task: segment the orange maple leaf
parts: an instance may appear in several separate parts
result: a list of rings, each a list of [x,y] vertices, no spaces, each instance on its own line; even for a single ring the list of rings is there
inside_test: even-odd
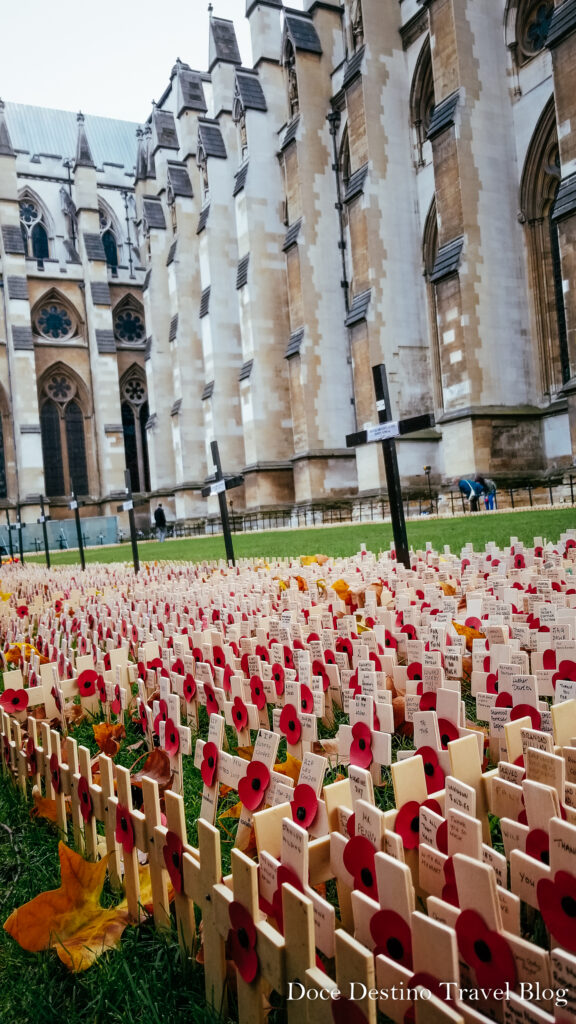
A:
[[[473,628],[459,623],[453,620],[452,624],[457,634],[466,637],[466,649],[471,652],[474,639],[485,639],[485,635],[484,633]]]
[[[99,750],[112,758],[116,756],[120,748],[120,742],[126,735],[125,728],[122,723],[114,724],[103,722],[93,725],[94,738]]]

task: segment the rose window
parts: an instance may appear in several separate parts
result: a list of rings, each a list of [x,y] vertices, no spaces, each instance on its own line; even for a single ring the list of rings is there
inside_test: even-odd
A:
[[[124,387],[124,395],[129,401],[135,404],[140,404],[146,399],[146,389],[144,383],[137,377],[131,377],[126,383]]]
[[[30,200],[25,200],[19,204],[20,219],[25,225],[30,225],[41,219],[40,218],[40,214],[35,204]]]
[[[72,382],[64,374],[54,374],[45,386],[45,390],[49,397],[60,403],[64,403],[68,401],[74,396],[76,389]]]
[[[122,341],[129,342],[139,342],[145,337],[145,329],[142,317],[137,313],[131,310],[124,310],[118,314],[115,320],[115,333],[117,338]]]
[[[73,322],[68,312],[64,306],[54,304],[50,304],[42,307],[36,317],[35,322],[36,327],[39,333],[44,337],[51,340],[57,340],[67,338],[73,333]]]

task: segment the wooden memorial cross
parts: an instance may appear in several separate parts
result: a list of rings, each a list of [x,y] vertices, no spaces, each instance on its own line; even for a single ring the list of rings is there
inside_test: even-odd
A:
[[[335,980],[315,965],[307,969],[304,977],[294,975],[286,969],[288,978],[296,977],[306,989],[326,993],[337,990],[341,994],[337,1001],[325,996],[314,1003],[313,1018],[315,1024],[332,1024],[336,1018],[333,1014],[335,1006],[339,1007],[342,1020],[348,1019],[348,1014],[353,1013],[352,1019],[358,1024],[377,1024],[377,1001],[368,994],[375,991],[375,965],[373,956],[368,949],[342,929],[338,929],[335,934]],[[302,936],[311,914],[300,900],[300,906],[296,901],[294,888],[286,885],[284,898],[287,926],[294,918],[294,927],[287,931],[287,961],[292,943],[298,944],[297,925]],[[288,1021],[298,1024],[298,1001],[288,1005],[293,1009]],[[301,991],[295,986],[295,993]]]
[[[72,775],[71,783],[72,807],[77,806],[80,812],[81,820],[80,826],[83,842],[84,855],[87,859],[92,861],[96,860],[98,849],[97,818],[103,818],[102,799],[102,787],[94,787],[92,772],[90,751],[84,745],[77,748],[78,760]],[[77,819],[73,809],[73,819],[75,823]]]
[[[391,703],[375,701],[373,697],[362,694],[358,694],[350,705],[350,725],[340,725],[338,733],[338,752],[352,765],[370,770],[375,784],[380,784],[382,766],[392,764],[391,735],[394,731],[393,709]],[[375,714],[378,718],[377,728],[375,722]]]
[[[268,986],[283,994],[285,985],[284,940],[280,933],[266,921],[260,919],[258,880],[258,865],[239,850],[232,850],[232,888],[223,882],[213,886],[212,894],[216,907],[216,925],[221,938],[228,941],[232,960],[235,964],[237,973],[238,1015],[240,1021],[252,1024],[265,1024],[266,1014],[264,999]]]
[[[381,441],[383,452],[397,561],[406,567],[410,567],[409,551],[397,458],[394,438],[434,426],[435,420],[433,414],[426,414],[399,421],[391,421],[391,406],[385,364],[379,364],[372,369],[379,425],[347,436],[346,441],[347,447],[358,447],[370,442]]]
[[[303,712],[303,704],[306,704],[306,695],[303,691],[303,684],[295,681],[286,681],[284,687],[284,705],[282,709],[273,708],[273,729],[280,736],[285,736],[288,752],[294,757],[301,761],[306,752],[311,751],[313,743],[317,740],[317,717],[314,705],[321,694],[313,695],[312,690],[312,706],[309,712]]]
[[[222,749],[225,737],[225,721],[220,715],[210,715],[207,740],[197,739],[195,744],[194,765],[200,770],[203,782],[202,801],[200,813],[200,817],[214,825],[216,819],[221,771]]]
[[[125,489],[127,497],[122,504],[117,506],[117,512],[127,511],[128,513],[134,568],[135,575],[139,572],[140,565],[137,539],[137,535],[134,512],[134,508],[147,503],[147,499],[142,498],[135,501],[133,497],[131,484],[130,469],[125,469]]]
[[[251,741],[250,731],[258,730],[261,724],[260,713],[256,705],[246,698],[245,682],[242,676],[231,676],[231,701],[224,701],[224,711],[227,724],[234,727],[237,733],[239,746],[249,746]]]
[[[245,771],[237,786],[239,798],[242,805],[242,811],[239,819],[235,845],[242,850],[250,839],[253,812],[272,803],[274,798],[274,788],[278,783],[285,784],[288,777],[273,771],[280,738],[276,733],[260,729],[254,746],[252,760],[245,763]]]
[[[178,695],[173,693],[166,693],[165,699],[168,711],[168,719],[159,723],[159,733],[160,745],[168,754],[170,761],[170,768],[174,778],[171,787],[176,793],[183,793],[183,774],[182,757],[191,753],[191,735],[190,728],[180,724],[180,701]],[[161,683],[161,693],[163,683],[169,684],[165,677]]]
[[[325,757],[308,752],[304,754],[300,769],[298,780],[294,789],[287,783],[278,783],[274,791],[274,808],[289,802],[292,819],[306,830],[311,837],[318,837],[327,835],[329,831],[328,817],[325,801],[321,798],[328,761]],[[268,849],[267,833],[262,834],[262,819],[271,812],[267,811],[256,815],[254,820],[257,850]]]
[[[139,920],[139,906],[140,892],[138,866],[138,847],[147,851],[147,843],[145,839],[146,820],[144,814],[133,809],[132,800],[130,774],[129,770],[116,764],[117,796],[108,794],[105,809],[111,821],[107,823],[107,839],[109,835],[108,828],[111,828],[117,851],[122,850],[122,859],[124,868],[123,881],[129,913],[135,920]],[[102,754],[99,762],[102,764]]]
[[[72,491],[71,498],[69,504],[70,510],[74,511],[77,536],[79,553],[82,571],[85,571],[85,559],[83,539],[80,515],[79,508],[86,503],[78,500],[74,491]]]
[[[155,848],[155,857],[157,864],[166,868],[174,890],[174,903],[176,912],[178,936],[181,947],[187,954],[191,953],[196,932],[193,900],[183,892],[184,853],[197,860],[199,854],[187,842],[184,801],[182,797],[168,789],[164,795],[166,814],[166,826],[158,824],[154,827],[153,836],[150,841]],[[152,781],[144,778],[143,782],[148,787]],[[145,802],[145,810],[148,817]]]
[[[211,452],[215,470],[215,481],[201,490],[202,496],[206,497],[214,495],[218,495],[219,506],[225,545],[227,562],[234,566],[235,562],[226,496],[226,491],[240,486],[244,481],[244,477],[240,475],[225,479],[222,469],[218,446],[218,442],[214,440],[211,444]]]

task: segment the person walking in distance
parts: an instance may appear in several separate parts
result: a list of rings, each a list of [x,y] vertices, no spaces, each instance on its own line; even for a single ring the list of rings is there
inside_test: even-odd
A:
[[[475,512],[479,511],[479,498],[483,491],[483,487],[477,480],[465,478],[462,478],[459,482],[458,486],[461,493],[469,502],[470,511]]]
[[[496,484],[492,479],[478,474],[475,479],[479,483],[480,483],[483,489],[484,503],[486,510],[494,510],[495,506],[495,498],[497,489]]]
[[[165,513],[162,504],[160,502],[155,510],[154,515],[155,524],[157,529],[157,538],[159,542],[164,542],[166,535],[166,529],[167,523]]]

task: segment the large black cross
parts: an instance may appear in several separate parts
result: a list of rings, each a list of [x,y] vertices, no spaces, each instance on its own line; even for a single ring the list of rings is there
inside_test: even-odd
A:
[[[74,511],[79,551],[82,571],[85,571],[85,558],[79,508],[85,504],[85,503],[78,500],[73,490],[69,504],[69,508]]]
[[[370,442],[381,441],[383,453],[397,562],[402,563],[406,568],[410,568],[410,560],[405,519],[395,443],[394,438],[433,426],[435,423],[434,414],[425,414],[394,422],[391,417],[391,409],[386,370],[384,364],[379,364],[372,369],[379,425],[346,436],[347,447],[358,447]]]
[[[227,560],[230,564],[235,565],[235,561],[230,526],[226,495],[226,491],[239,486],[244,482],[244,476],[238,475],[224,479],[217,441],[211,441],[211,453],[216,472],[214,482],[202,489],[201,494],[206,497],[218,494],[219,505]]]
[[[37,520],[38,523],[42,525],[46,562],[47,567],[49,570],[51,566],[48,537],[46,524],[51,518],[50,514],[45,512],[44,501],[44,497],[40,494],[39,501],[41,512],[40,516]]]
[[[117,512],[127,511],[128,513],[134,566],[135,575],[139,572],[140,565],[137,538],[136,526],[134,512],[134,508],[146,504],[148,499],[144,498],[134,500],[132,492],[130,470],[126,468],[125,473],[125,482],[126,498],[122,504],[117,506]]]
[[[23,531],[26,525],[21,522],[20,506],[18,504],[17,509],[17,518],[16,523],[10,524],[10,528],[17,530],[18,534],[20,561],[22,565],[24,564],[23,541]]]
[[[8,529],[8,538],[10,558],[13,563],[14,557],[12,536],[11,531],[12,527],[11,523],[8,509],[6,509],[6,517]]]

